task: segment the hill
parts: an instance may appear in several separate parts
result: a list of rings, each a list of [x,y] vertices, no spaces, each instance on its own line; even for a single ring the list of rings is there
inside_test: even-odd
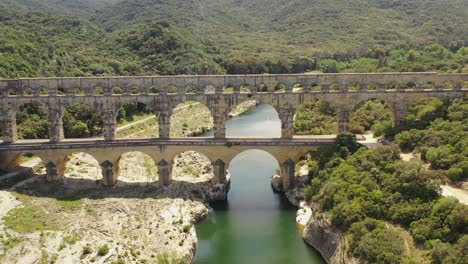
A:
[[[211,38],[230,54],[239,55],[245,53],[259,57],[278,59],[285,56],[294,57],[320,52],[327,54],[354,52],[361,54],[372,48],[380,46],[392,48],[427,45],[433,43],[440,43],[446,46],[452,45],[458,47],[465,45],[468,39],[468,28],[466,0],[450,0],[446,1],[426,0],[407,1],[399,0],[356,0],[352,1],[334,0],[294,0],[290,1],[272,0],[192,0],[188,1],[178,0],[171,1],[151,0],[124,0],[116,4],[97,11],[94,21],[103,25],[108,30],[114,30],[158,19],[164,19],[188,29],[198,36]]]

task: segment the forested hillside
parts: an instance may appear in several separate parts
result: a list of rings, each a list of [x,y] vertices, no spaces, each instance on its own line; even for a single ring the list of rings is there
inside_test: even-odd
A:
[[[431,0],[404,1],[362,0],[349,1],[337,0],[294,0],[290,1],[268,0],[247,1],[243,0],[176,0],[172,1],[150,0],[44,0],[0,0],[0,44],[0,77],[69,76],[109,75],[245,73],[296,73],[312,71],[331,72],[435,71],[448,72],[468,72],[468,51],[466,45],[468,33],[466,0],[437,1]]]

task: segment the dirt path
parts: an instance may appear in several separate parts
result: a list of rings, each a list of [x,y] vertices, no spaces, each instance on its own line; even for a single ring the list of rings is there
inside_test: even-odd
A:
[[[117,128],[116,131],[117,132],[119,132],[128,129],[132,127],[146,122],[157,117],[154,115],[148,117],[125,125]]]
[[[452,187],[448,185],[442,185],[441,187],[443,196],[450,196],[454,197],[458,199],[460,203],[468,205],[468,192],[462,189]]]

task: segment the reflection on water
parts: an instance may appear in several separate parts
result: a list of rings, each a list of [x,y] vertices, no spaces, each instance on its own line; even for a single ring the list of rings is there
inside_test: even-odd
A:
[[[292,263],[324,263],[319,254],[304,243],[300,237],[295,222],[296,209],[281,195],[272,192],[269,180],[279,166],[275,158],[266,152],[258,150],[250,150],[240,154],[230,163],[229,168],[231,175],[231,189],[227,201],[213,203],[211,212],[206,220],[196,226],[199,241],[195,263],[202,264],[276,263],[281,264]],[[280,137],[280,122],[274,109],[267,105],[261,105],[252,112],[232,119],[227,123],[227,136],[249,136]]]

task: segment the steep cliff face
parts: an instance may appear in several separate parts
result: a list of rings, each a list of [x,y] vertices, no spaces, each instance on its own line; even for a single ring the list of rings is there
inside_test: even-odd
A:
[[[312,213],[303,231],[302,237],[304,241],[316,249],[329,264],[346,264],[353,263],[357,264],[361,262],[347,254],[348,246],[346,239],[343,233],[331,226],[329,220],[317,213]],[[309,208],[302,208],[299,210],[306,211],[308,210],[313,211]],[[308,206],[306,205],[302,207]]]

